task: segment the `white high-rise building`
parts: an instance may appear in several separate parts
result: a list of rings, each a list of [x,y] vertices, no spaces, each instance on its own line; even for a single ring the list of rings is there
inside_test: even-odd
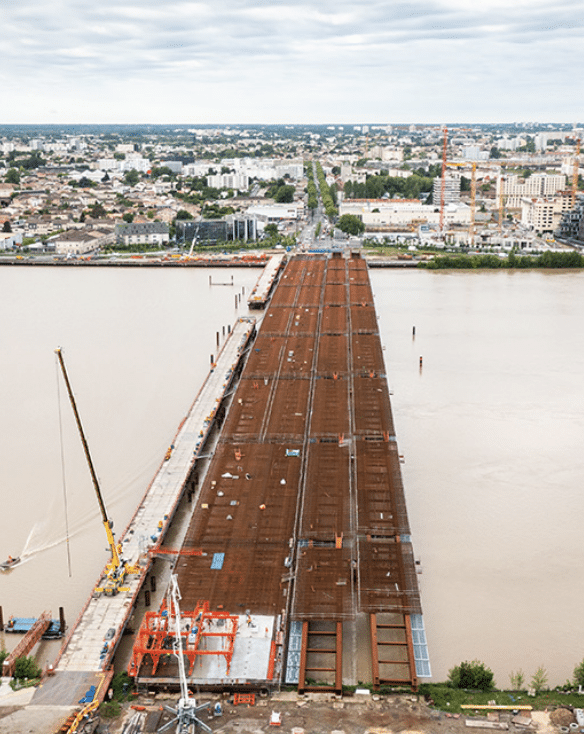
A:
[[[447,176],[444,181],[444,204],[460,203],[461,180],[460,176]],[[440,206],[442,199],[442,177],[438,177],[433,179],[433,204]]]
[[[572,202],[571,195],[565,195],[552,198],[523,198],[521,202],[521,223],[526,227],[537,232],[544,233],[552,233],[558,229],[564,213],[572,209]]]
[[[547,198],[552,197],[559,191],[563,190],[566,186],[566,177],[562,175],[535,174],[525,179],[520,178],[514,174],[500,174],[497,178],[496,196],[498,200],[502,194],[504,201],[504,205],[508,208],[520,208],[522,198]]]

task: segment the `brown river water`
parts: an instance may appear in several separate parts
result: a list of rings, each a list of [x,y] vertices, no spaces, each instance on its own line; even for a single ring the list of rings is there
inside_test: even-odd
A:
[[[584,272],[432,272],[372,270],[372,277],[392,399],[415,554],[421,561],[422,602],[434,680],[443,680],[451,666],[477,657],[493,669],[498,686],[508,686],[510,672],[521,668],[528,678],[543,664],[553,685],[563,683],[584,656],[579,627],[584,595],[581,570],[584,511],[584,328]],[[0,518],[0,560],[11,554],[25,558],[16,570],[0,576],[0,603],[5,615],[30,616],[64,605],[68,622],[72,625],[107,558],[105,537],[92,485],[63,386],[58,387],[54,348],[61,345],[107,506],[119,533],[126,526],[208,371],[211,354],[216,353],[216,333],[246,313],[245,296],[237,309],[234,295],[251,290],[261,271],[254,269],[140,270],[0,267]],[[40,653],[51,657],[54,643]],[[9,648],[14,639],[0,635]]]

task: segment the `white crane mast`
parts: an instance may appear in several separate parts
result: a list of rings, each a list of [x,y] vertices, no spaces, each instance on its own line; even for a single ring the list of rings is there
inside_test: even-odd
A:
[[[213,732],[207,725],[198,718],[197,714],[202,710],[210,706],[209,702],[197,706],[196,699],[190,697],[187,681],[181,632],[181,615],[179,602],[181,598],[176,574],[172,574],[167,594],[167,606],[169,617],[169,628],[174,630],[173,651],[178,661],[181,694],[176,709],[167,706],[163,707],[176,717],[159,729],[159,733],[166,731],[176,722],[176,734],[195,734],[198,725],[207,732]]]

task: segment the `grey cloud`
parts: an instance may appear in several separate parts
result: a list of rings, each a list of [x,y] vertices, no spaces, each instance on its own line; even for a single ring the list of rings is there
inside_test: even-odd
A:
[[[510,67],[521,78],[534,72],[522,62],[527,43],[538,73],[549,64],[547,56],[565,58],[562,43],[570,42],[570,58],[582,60],[580,0],[561,2],[553,7],[535,2],[488,10],[488,1],[484,7],[461,7],[460,0],[415,0],[411,2],[376,0],[363,4],[341,0],[323,0],[316,5],[305,0],[222,0],[220,6],[209,1],[161,0],[105,0],[91,5],[84,0],[57,0],[57,4],[30,0],[14,3],[4,0],[2,79],[21,80],[36,79],[38,84],[67,82],[87,89],[89,81],[110,85],[143,83],[165,94],[171,83],[197,85],[218,82],[231,89],[243,80],[256,85],[276,83],[287,74],[293,91],[307,78],[315,88],[331,87],[350,79],[366,98],[369,88],[384,82],[398,89],[412,83],[422,90],[428,79],[441,75],[464,83],[471,68],[478,84],[492,84],[491,79],[508,76]]]

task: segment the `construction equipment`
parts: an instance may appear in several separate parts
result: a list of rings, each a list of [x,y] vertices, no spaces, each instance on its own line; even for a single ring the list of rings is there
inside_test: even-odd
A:
[[[502,169],[507,166],[514,167],[514,163],[510,161],[496,161],[490,160],[484,163],[484,167],[489,168],[498,167],[499,169],[497,179],[499,188],[497,209],[498,213],[498,227],[500,233],[503,229],[503,223],[505,208],[505,200],[507,196],[504,192],[504,182],[507,178],[503,174]]]
[[[167,609],[174,626],[173,651],[178,661],[181,695],[175,709],[165,705],[164,709],[173,714],[174,718],[160,728],[158,732],[168,731],[176,723],[176,734],[195,734],[198,726],[205,731],[210,733],[213,731],[197,717],[198,713],[210,706],[210,701],[198,706],[195,699],[191,697],[188,689],[184,659],[183,644],[181,634],[181,614],[179,604],[181,598],[177,581],[177,576],[172,574],[167,594]]]
[[[113,523],[108,517],[95,470],[93,464],[77,407],[64,362],[61,347],[55,350],[63,376],[81,440],[99,505],[111,555],[110,561],[105,565],[105,585],[96,587],[95,592],[103,592],[107,595],[115,595],[120,591],[129,591],[129,588],[122,586],[126,575],[133,573],[141,573],[139,568],[129,566],[121,556],[121,544],[116,544],[112,529]]]
[[[199,600],[193,610],[181,612],[182,627],[181,632],[182,640],[181,644],[183,659],[187,658],[189,666],[187,676],[192,676],[198,657],[201,667],[203,658],[225,659],[225,674],[229,675],[239,623],[239,617],[221,610],[210,611],[208,601]],[[152,664],[151,675],[156,675],[159,665],[168,654],[168,650],[177,646],[173,640],[175,632],[169,597],[164,600],[159,612],[146,612],[136,636],[132,651],[132,657],[128,666],[128,672],[131,677],[139,677],[142,664],[145,658],[151,659]]]

